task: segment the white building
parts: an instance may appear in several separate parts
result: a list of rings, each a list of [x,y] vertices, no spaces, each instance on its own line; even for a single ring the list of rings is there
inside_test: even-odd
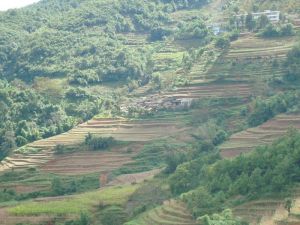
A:
[[[271,22],[279,22],[280,18],[280,11],[276,11],[266,10],[263,12],[252,13],[252,14],[254,18],[254,19],[258,19],[260,16],[265,15],[266,15]]]

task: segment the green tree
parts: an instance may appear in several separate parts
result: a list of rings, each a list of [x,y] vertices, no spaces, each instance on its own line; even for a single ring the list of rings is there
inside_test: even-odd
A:
[[[286,75],[287,79],[290,81],[294,81],[299,79],[300,77],[300,45],[297,45],[288,52],[287,57],[286,64],[288,71]]]
[[[63,195],[64,193],[64,188],[63,186],[60,178],[54,178],[51,183],[51,189],[54,195]]]
[[[256,23],[252,14],[253,13],[248,13],[245,20],[245,24],[246,28],[250,31],[254,31],[253,30],[255,27]]]

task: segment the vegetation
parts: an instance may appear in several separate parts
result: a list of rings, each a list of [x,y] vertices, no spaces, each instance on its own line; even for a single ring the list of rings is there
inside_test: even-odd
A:
[[[185,200],[195,216],[200,216],[221,210],[226,206],[227,201],[230,197],[240,195],[246,198],[253,198],[272,193],[283,193],[292,185],[299,182],[299,163],[299,148],[300,133],[292,129],[285,137],[275,142],[271,145],[257,148],[254,152],[248,155],[242,155],[232,160],[225,160],[217,161],[215,156],[211,154],[181,165],[176,170],[174,174],[170,177],[171,190],[176,194],[193,190],[182,197]]]
[[[1,86],[0,97],[0,159],[7,155],[10,150],[36,140],[49,137],[67,131],[75,125],[82,121],[89,119],[94,115],[109,109],[111,110],[115,107],[111,103],[115,101],[113,96],[108,98],[97,95],[89,95],[85,94],[85,100],[79,100],[69,94],[68,95],[69,98],[58,100],[51,100],[48,95],[48,91],[42,94],[19,80],[19,84],[9,84],[8,82],[0,80],[0,88]],[[43,85],[48,85],[47,80]],[[76,108],[73,104],[77,104]],[[60,94],[58,97],[61,98]],[[109,106],[104,106],[109,104]]]
[[[248,124],[251,126],[255,126],[259,125],[273,117],[278,114],[281,113],[287,112],[288,110],[289,109],[297,107],[297,103],[299,98],[299,93],[296,91],[289,91],[291,92],[281,93],[277,94],[266,100],[259,99],[259,98],[255,100],[252,106],[250,107],[248,115]]]
[[[241,221],[240,221],[233,217],[231,210],[227,209],[228,210],[224,210],[222,213],[218,214],[213,214],[211,217],[207,215],[198,218],[198,221],[202,222],[201,223],[201,224],[208,225],[216,225],[220,224],[233,225],[245,225],[249,223]]]
[[[295,81],[299,79],[300,75],[300,45],[296,45],[292,50],[290,50],[287,56],[286,65],[288,69],[286,76],[289,81]]]
[[[90,133],[86,136],[85,140],[85,144],[89,147],[89,149],[96,151],[94,150],[105,150],[107,149],[116,143],[115,139],[112,137],[95,137]]]
[[[17,220],[38,216],[52,218],[46,223],[58,225],[119,225],[123,224],[154,225],[161,224],[246,225],[247,223],[234,216],[241,204],[256,199],[252,207],[260,204],[259,198],[272,197],[274,205],[283,203],[287,212],[296,219],[291,191],[300,181],[300,133],[292,129],[283,137],[268,146],[260,146],[280,136],[290,123],[298,126],[299,116],[292,113],[299,113],[300,46],[291,47],[297,38],[297,21],[293,21],[294,15],[281,15],[279,23],[271,23],[266,15],[256,19],[251,12],[283,7],[282,12],[297,12],[297,0],[264,1],[166,0],[47,0],[28,7],[0,12],[0,149],[0,204],[5,215]],[[240,209],[255,214],[264,213],[264,206],[254,210],[251,206]],[[151,180],[141,181],[147,176],[145,172],[162,171]],[[238,151],[229,161],[220,149],[224,147],[229,155]],[[251,128],[262,124],[281,113],[287,113],[257,128]],[[252,152],[238,156],[241,152],[248,151],[258,145]],[[247,129],[242,135],[234,134]],[[228,25],[223,22],[228,17]],[[270,131],[273,125],[277,130]]]
[[[42,202],[27,202],[11,208],[9,210],[12,214],[21,216],[30,215],[38,215],[42,214],[55,215],[68,215],[66,214],[80,215],[81,212],[86,213],[94,206],[101,203],[105,205],[124,204],[127,200],[130,195],[138,188],[137,184],[136,186],[131,186],[115,187],[104,189],[100,191],[89,192],[72,197],[56,201]]]

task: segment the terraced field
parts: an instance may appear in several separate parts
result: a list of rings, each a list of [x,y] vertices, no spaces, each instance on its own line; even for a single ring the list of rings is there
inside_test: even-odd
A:
[[[284,207],[285,201],[283,198],[279,199],[262,199],[254,201],[249,202],[241,205],[233,209],[234,215],[243,219],[247,221],[252,225],[300,225],[300,190],[299,185],[290,190],[292,194],[291,198],[293,202],[290,214],[288,212]]]
[[[234,215],[243,219],[244,220],[248,221],[251,225],[255,225],[259,224],[266,225],[271,221],[273,217],[281,206],[282,206],[283,202],[282,200],[261,200],[257,201],[253,201],[239,206],[233,210]]]
[[[118,186],[132,184],[140,183],[150,179],[154,177],[154,176],[162,171],[162,169],[156,169],[149,171],[140,173],[130,174],[125,174],[118,176],[111,181],[105,186]]]
[[[30,216],[25,217],[19,216],[15,216],[9,215],[9,214],[5,209],[1,209],[0,207],[0,215],[1,221],[0,219],[1,225],[8,225],[25,224],[39,224],[46,221],[52,221],[52,220],[51,216],[44,215],[38,216]]]
[[[268,39],[258,38],[252,35],[247,35],[243,37],[232,43],[231,47],[228,53],[225,57],[225,59],[235,59],[239,60],[244,59],[250,59],[270,57],[275,58],[273,57],[280,58],[285,58],[287,53],[293,46],[294,41],[295,43],[295,38],[284,38]]]
[[[110,151],[104,152],[80,152],[56,157],[44,164],[41,168],[42,171],[47,172],[58,174],[67,175],[72,175],[87,174],[97,172],[105,172],[109,173],[116,169],[117,169],[126,164],[134,162],[133,158],[140,150],[144,146],[141,144],[133,144],[126,147],[119,148],[115,148]],[[127,151],[128,148],[134,150],[129,153]]]
[[[186,208],[186,207],[182,202],[174,200],[167,200],[169,201],[165,201],[163,205],[147,212],[135,220],[128,223],[125,224],[127,225],[196,225],[196,222]]]
[[[60,161],[54,158],[53,148],[58,144],[63,145],[70,146],[78,144],[84,141],[85,136],[89,133],[107,137],[111,136],[120,141],[135,142],[139,142],[141,143],[164,137],[175,135],[187,129],[188,128],[182,128],[179,123],[175,121],[176,118],[172,120],[157,120],[153,121],[149,120],[137,120],[115,119],[99,119],[95,118],[74,128],[68,132],[50,138],[37,141],[28,145],[28,147],[40,149],[39,153],[21,154],[14,154],[2,161],[0,165],[0,171],[6,170],[11,168],[20,169],[40,166],[52,160],[54,165]],[[53,166],[48,165],[43,169],[51,171],[57,170],[58,173],[71,172],[71,166],[76,171],[83,173],[94,170],[92,169],[93,165],[97,171],[101,168],[106,171],[121,165],[119,164],[123,159],[125,163],[131,162],[131,158],[138,148],[131,154],[125,155],[119,152],[114,152],[103,154],[105,155],[95,153],[89,156],[84,153],[78,153],[66,158],[60,157],[62,161],[66,160],[66,165],[70,165],[70,170],[66,167],[62,166],[62,172],[60,168],[53,169]],[[86,160],[92,160],[92,165],[87,165]],[[101,166],[104,161],[103,167]],[[80,164],[74,164],[75,162]]]
[[[235,134],[231,136],[229,140],[220,146],[220,150],[223,157],[227,158],[234,157],[242,153],[246,153],[252,150],[257,146],[269,144],[277,138],[283,135],[287,132],[289,128],[293,127],[299,129],[300,129],[300,115],[292,115],[282,114],[267,122],[259,126],[254,128],[250,128],[244,131]]]

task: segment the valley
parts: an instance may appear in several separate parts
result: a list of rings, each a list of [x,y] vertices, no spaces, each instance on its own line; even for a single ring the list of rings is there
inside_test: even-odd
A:
[[[181,1],[152,1],[140,3],[133,0],[104,2],[97,0],[72,1],[60,3],[56,0],[50,0],[22,9],[14,17],[14,11],[0,13],[5,29],[0,44],[3,62],[0,69],[3,90],[0,94],[0,105],[5,113],[1,118],[1,155],[4,159],[0,161],[0,225],[216,225],[215,219],[229,225],[295,225],[300,223],[299,205],[298,142],[300,125],[299,102],[299,79],[292,77],[297,73],[299,54],[291,55],[299,42],[299,6],[297,1],[289,0],[287,4],[280,1],[273,6],[281,9],[285,16],[277,25],[268,23],[261,28],[256,20],[256,28],[248,29],[246,24],[236,28],[239,18],[236,10],[249,13],[250,6],[262,11],[270,8],[270,0],[260,4],[255,1],[187,1],[187,6]],[[292,34],[270,37],[262,35],[271,26],[278,30],[293,22]],[[26,39],[17,35],[15,43],[23,47],[10,54],[8,50],[13,48],[9,39],[10,32],[25,33]],[[224,33],[214,34],[207,27],[223,19]],[[43,12],[44,20],[36,24],[32,21]],[[228,209],[232,214],[224,219],[221,214]],[[51,12],[58,13],[58,18],[52,17]],[[29,108],[14,106],[23,103]],[[43,36],[48,33],[50,42]],[[25,26],[26,20],[33,28]],[[58,19],[69,18],[65,22]],[[291,203],[287,210],[288,199]],[[17,24],[9,28],[11,23]]]

